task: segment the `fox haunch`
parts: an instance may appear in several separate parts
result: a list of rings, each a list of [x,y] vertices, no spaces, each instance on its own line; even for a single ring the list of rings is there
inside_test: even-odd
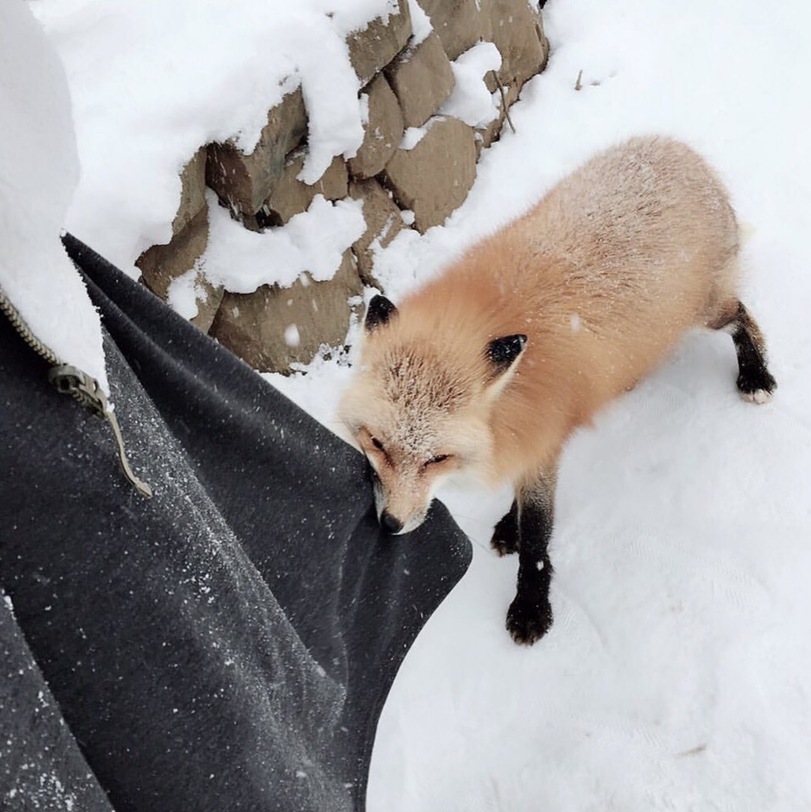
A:
[[[553,187],[531,211],[473,247],[434,280],[396,306],[380,295],[371,300],[357,376],[343,397],[340,413],[372,467],[378,518],[390,533],[406,533],[422,523],[438,484],[451,473],[474,474],[494,484],[509,479],[515,486],[515,502],[494,530],[492,544],[499,553],[519,553],[517,594],[508,611],[507,627],[516,642],[530,644],[545,634],[553,620],[549,597],[552,567],[548,552],[558,460],[566,438],[610,400],[631,388],[665,358],[690,327],[730,331],[738,358],[737,386],[743,398],[760,404],[769,399],[777,384],[767,369],[764,342],[754,318],[739,300],[739,228],[725,188],[705,162],[686,145],[662,137],[637,138],[601,153]]]

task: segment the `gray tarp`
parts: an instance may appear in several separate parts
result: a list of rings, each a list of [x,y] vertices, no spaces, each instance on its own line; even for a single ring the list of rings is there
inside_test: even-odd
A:
[[[47,384],[47,366],[24,344],[0,315],[0,805],[1,809],[146,810],[260,810],[336,812],[363,808],[370,755],[378,715],[402,658],[424,622],[464,572],[470,546],[440,506],[415,534],[393,538],[380,534],[371,509],[371,493],[361,457],[299,410],[250,369],[80,243],[68,237],[67,248],[88,277],[91,296],[102,313],[112,397],[134,469],[156,492],[152,500],[142,498],[119,472],[110,426]]]

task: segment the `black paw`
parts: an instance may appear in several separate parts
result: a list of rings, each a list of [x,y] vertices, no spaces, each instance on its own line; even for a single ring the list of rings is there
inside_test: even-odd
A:
[[[772,397],[777,385],[775,379],[765,367],[743,372],[738,376],[737,386],[742,397],[747,401],[760,404],[768,402]]]
[[[515,642],[522,645],[531,645],[545,635],[551,626],[553,619],[551,606],[548,601],[541,603],[527,601],[516,598],[510,606],[507,613],[506,624],[507,629]]]
[[[491,546],[499,556],[507,555],[516,553],[520,549],[518,527],[512,513],[509,513],[501,519],[495,527],[493,535],[490,542]]]
[[[495,532],[490,543],[495,552],[500,556],[510,555],[518,552],[519,548],[518,540],[513,538],[502,538]]]

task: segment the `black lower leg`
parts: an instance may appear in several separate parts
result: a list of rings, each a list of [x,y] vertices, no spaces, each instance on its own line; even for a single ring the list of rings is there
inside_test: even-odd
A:
[[[776,381],[767,369],[764,342],[758,325],[743,304],[739,303],[735,319],[729,324],[737,355],[739,371],[737,386],[742,395],[748,399],[756,401],[767,400],[776,388]]]
[[[508,610],[507,627],[515,642],[529,645],[542,637],[552,625],[552,615],[549,592],[553,570],[548,551],[553,522],[554,477],[545,477],[528,490],[522,491],[519,513],[519,567],[516,596]]]
[[[491,539],[491,545],[496,552],[501,556],[518,552],[519,546],[518,507],[517,499],[513,501],[510,509],[495,526],[493,535]]]

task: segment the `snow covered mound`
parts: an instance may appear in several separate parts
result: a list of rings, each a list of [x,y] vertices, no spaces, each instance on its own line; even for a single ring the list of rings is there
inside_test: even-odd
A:
[[[30,329],[62,362],[78,367],[98,381],[105,393],[109,394],[105,368],[99,319],[83,284],[61,244],[60,235],[79,174],[68,91],[64,71],[52,47],[33,18],[27,4],[17,2],[0,3],[0,186],[0,287]]]

